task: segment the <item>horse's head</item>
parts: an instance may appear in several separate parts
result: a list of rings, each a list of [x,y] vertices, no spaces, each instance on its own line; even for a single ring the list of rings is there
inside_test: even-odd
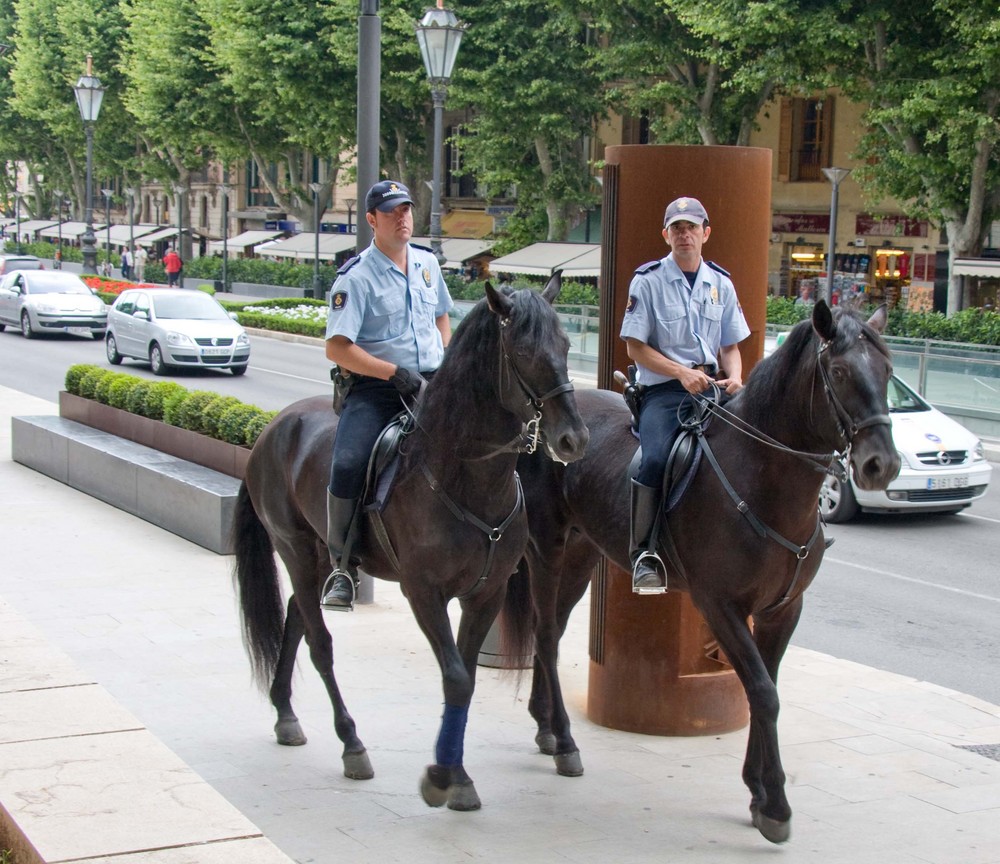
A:
[[[812,326],[820,341],[816,359],[817,369],[838,424],[840,440],[838,449],[848,451],[857,486],[865,490],[885,489],[900,471],[900,458],[893,442],[887,402],[887,388],[892,369],[890,353],[881,335],[887,320],[886,306],[880,306],[866,322],[855,312],[847,309],[832,311],[821,299],[813,309]]]
[[[565,463],[579,459],[583,454],[590,435],[578,411],[567,369],[569,342],[552,304],[561,289],[561,274],[557,272],[549,281],[541,294],[529,289],[517,291],[497,290],[486,282],[486,298],[490,309],[497,319],[502,357],[499,368],[498,394],[502,405],[525,424],[532,439],[540,438],[550,459]]]

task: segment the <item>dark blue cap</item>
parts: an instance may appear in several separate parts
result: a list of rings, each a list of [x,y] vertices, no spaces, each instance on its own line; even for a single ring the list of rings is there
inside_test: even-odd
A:
[[[367,213],[377,209],[382,212],[390,212],[398,206],[405,203],[413,204],[408,188],[400,182],[389,180],[384,180],[373,185],[366,195],[365,208]]]

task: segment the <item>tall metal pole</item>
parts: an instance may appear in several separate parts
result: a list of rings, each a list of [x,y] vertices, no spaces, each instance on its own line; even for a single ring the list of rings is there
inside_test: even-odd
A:
[[[102,194],[105,199],[106,223],[106,269],[110,277],[111,263],[111,228],[110,211],[111,199],[114,191],[110,189],[102,189]]]
[[[442,249],[441,203],[441,190],[443,163],[442,151],[443,147],[443,112],[448,88],[443,84],[432,86],[432,97],[434,116],[434,141],[432,191],[432,203],[430,217],[430,235],[431,247],[439,263],[443,265],[446,259]]]
[[[136,192],[134,187],[129,187],[124,190],[129,199],[129,271],[132,281],[134,281],[134,258],[135,254],[134,235],[134,204]]]
[[[94,131],[92,122],[85,125],[86,143],[86,179],[85,202],[85,230],[81,238],[81,243],[83,259],[83,272],[91,274],[97,274],[97,256],[96,239],[93,223],[93,143]]]
[[[184,195],[187,190],[185,186],[176,183],[173,188],[176,195],[177,203],[177,244],[176,248],[177,254],[183,258],[182,251],[183,225],[183,217]],[[184,289],[184,272],[182,268],[178,275],[178,280],[177,284],[179,288]]]
[[[322,300],[324,293],[320,275],[319,243],[320,227],[319,194],[323,187],[321,183],[311,183],[310,188],[313,194],[314,216],[314,266],[312,292],[311,297]]]
[[[228,210],[230,186],[226,184],[220,184],[220,189],[223,195],[223,222],[222,226],[223,238],[222,275],[222,291],[225,292],[229,291],[228,284]]]
[[[837,219],[839,200],[839,184],[847,177],[851,169],[831,167],[822,169],[824,174],[832,185],[829,238],[828,243],[827,276],[825,294],[824,298],[828,304],[832,304],[834,277],[834,263],[836,246],[837,226]]]
[[[21,231],[20,208],[21,199],[22,195],[19,191],[15,191],[15,223],[16,243],[15,250],[17,254],[22,254],[21,243]]]
[[[57,197],[58,205],[57,215],[58,223],[58,242],[55,269],[61,269],[62,265],[62,226],[63,200],[64,192],[60,189],[55,189],[52,194]]]
[[[359,199],[378,181],[380,156],[379,143],[380,130],[381,24],[379,14],[379,0],[359,0],[360,12],[358,23],[358,47],[357,168],[357,187]],[[366,220],[358,219],[356,250],[360,252],[372,242],[372,231]]]

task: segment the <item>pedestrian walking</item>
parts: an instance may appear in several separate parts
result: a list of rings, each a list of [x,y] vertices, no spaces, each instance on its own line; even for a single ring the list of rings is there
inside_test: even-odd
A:
[[[140,283],[144,282],[145,278],[145,268],[148,258],[148,254],[143,246],[138,246],[134,253],[132,262],[135,280]]]

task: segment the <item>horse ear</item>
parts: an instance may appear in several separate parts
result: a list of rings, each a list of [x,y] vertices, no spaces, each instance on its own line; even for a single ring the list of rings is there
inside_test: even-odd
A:
[[[554,303],[561,290],[561,286],[562,270],[556,270],[547,283],[541,295],[550,305]]]
[[[875,311],[868,320],[868,325],[877,332],[882,334],[887,323],[887,305],[883,302]]]
[[[497,315],[503,318],[509,317],[513,304],[510,298],[493,288],[492,284],[488,280],[485,284],[485,292],[488,304],[491,310]]]
[[[836,326],[833,320],[832,312],[824,299],[820,299],[814,304],[812,319],[813,328],[823,341],[827,342],[832,341],[836,333]]]

